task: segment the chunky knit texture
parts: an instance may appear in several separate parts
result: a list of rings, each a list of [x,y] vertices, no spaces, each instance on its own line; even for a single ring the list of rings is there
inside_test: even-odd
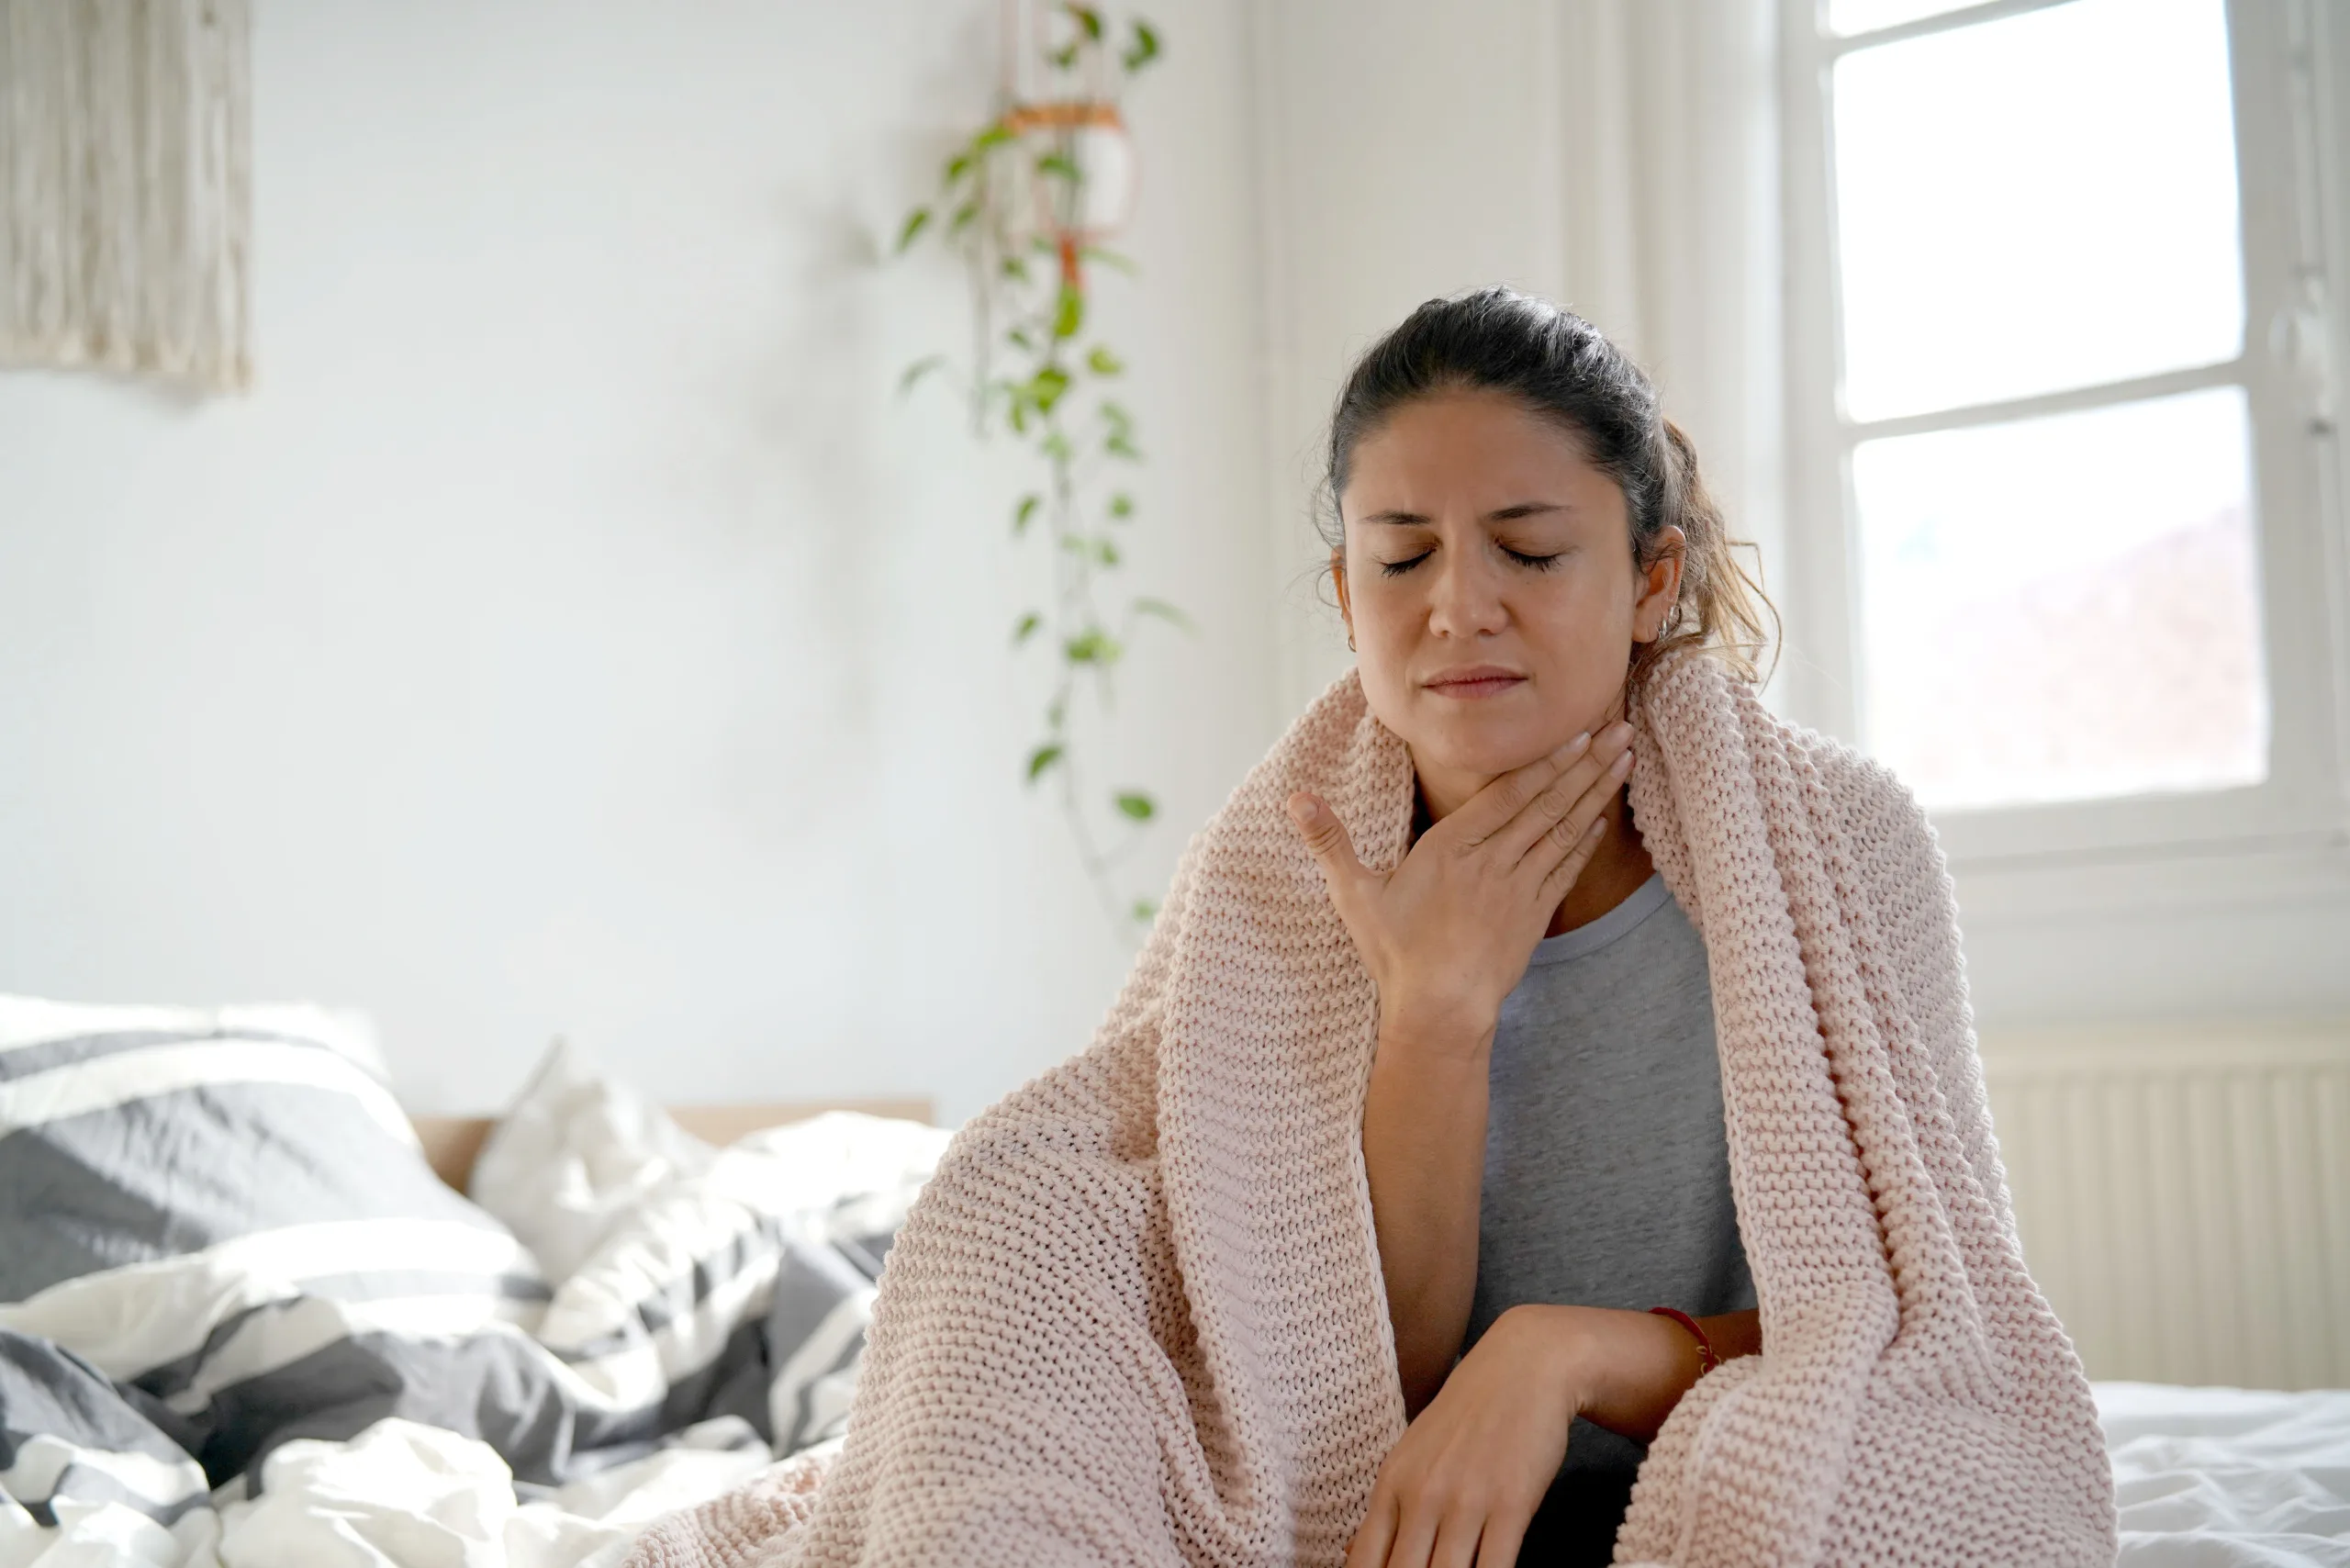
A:
[[[1300,787],[1331,801],[1366,864],[1393,866],[1407,844],[1414,781],[1404,745],[1371,716],[1351,675],[1311,708],[1189,848],[1153,935],[1092,1047],[1001,1102],[961,1132],[890,1255],[846,1445],[836,1462],[790,1463],[749,1491],[655,1527],[630,1560],[643,1568],[1337,1564],[1404,1419],[1359,1138],[1377,998],[1282,804]],[[2109,1564],[2116,1548],[2111,1482],[2082,1368],[2020,1259],[1971,1035],[1951,885],[1924,817],[1884,769],[1774,718],[1712,659],[1685,655],[1643,683],[1631,803],[1651,856],[1707,944],[1735,1201],[1762,1306],[1765,1353],[1725,1364],[1685,1396],[1650,1451],[1617,1543],[1617,1562],[1694,1564]]]

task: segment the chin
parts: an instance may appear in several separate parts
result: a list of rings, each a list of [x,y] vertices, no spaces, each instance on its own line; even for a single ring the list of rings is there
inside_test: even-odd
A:
[[[1427,727],[1424,734],[1404,735],[1416,756],[1426,764],[1453,771],[1494,777],[1532,762],[1571,741],[1582,727],[1572,722],[1546,723],[1520,720],[1506,723],[1455,722]]]

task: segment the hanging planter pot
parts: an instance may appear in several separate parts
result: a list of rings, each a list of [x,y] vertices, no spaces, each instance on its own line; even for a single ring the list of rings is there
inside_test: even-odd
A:
[[[1117,105],[1109,101],[1073,99],[1016,106],[1001,122],[1024,152],[1015,165],[1026,171],[1035,229],[1059,250],[1080,249],[1103,242],[1122,229],[1133,212],[1136,190],[1136,156],[1133,142]]]

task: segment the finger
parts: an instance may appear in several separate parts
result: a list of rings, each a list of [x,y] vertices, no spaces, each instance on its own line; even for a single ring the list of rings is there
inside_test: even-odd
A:
[[[1494,778],[1438,825],[1439,830],[1457,835],[1462,845],[1481,844],[1516,819],[1525,807],[1589,750],[1593,737],[1584,733],[1548,755]]]
[[[1398,1523],[1394,1495],[1383,1485],[1375,1487],[1368,1515],[1350,1543],[1345,1562],[1345,1568],[1384,1568]]]
[[[1531,1518],[1510,1513],[1498,1513],[1487,1518],[1477,1552],[1476,1568],[1514,1568]]]
[[[1457,1509],[1446,1516],[1440,1526],[1430,1556],[1430,1568],[1471,1568],[1478,1562],[1479,1540],[1484,1521],[1479,1514]]]
[[[1543,908],[1553,909],[1564,899],[1597,851],[1606,835],[1607,823],[1604,815],[1590,822],[1543,878],[1539,898]],[[1544,842],[1547,846],[1558,841],[1561,834],[1572,827],[1572,821],[1562,822]]]
[[[1399,1504],[1395,1537],[1388,1551],[1385,1568],[1429,1568],[1432,1551],[1436,1542],[1439,1517],[1424,1500]]]
[[[1601,809],[1622,781],[1622,771],[1609,771],[1619,764],[1628,767],[1630,729],[1619,723],[1602,733],[1583,754],[1528,801],[1514,819],[1492,834],[1487,842],[1498,861],[1514,868],[1541,843],[1544,835],[1591,799],[1595,791]],[[1577,820],[1569,842],[1591,818],[1588,809]]]
[[[1304,790],[1292,794],[1285,805],[1307,848],[1323,871],[1334,901],[1344,913],[1350,906],[1360,884],[1371,875],[1357,857],[1344,825],[1334,810],[1317,796]]]

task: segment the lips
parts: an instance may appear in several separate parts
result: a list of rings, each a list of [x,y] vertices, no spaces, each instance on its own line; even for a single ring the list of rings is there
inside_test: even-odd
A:
[[[1438,695],[1459,700],[1473,700],[1497,696],[1524,685],[1527,678],[1522,673],[1495,665],[1475,665],[1442,670],[1421,683],[1427,689]]]

